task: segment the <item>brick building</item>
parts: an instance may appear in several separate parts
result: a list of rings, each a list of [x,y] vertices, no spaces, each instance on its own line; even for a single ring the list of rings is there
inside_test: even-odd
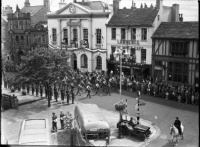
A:
[[[44,5],[32,6],[30,4],[29,0],[25,0],[24,5],[24,7],[20,10],[17,4],[16,9],[16,10],[13,14],[8,14],[8,30],[10,39],[9,40],[9,51],[11,58],[11,59],[15,64],[19,64],[20,63],[21,55],[25,55],[28,51],[33,49],[37,46],[48,45],[48,39],[47,18],[46,13],[50,11],[50,7],[49,0],[44,0]]]

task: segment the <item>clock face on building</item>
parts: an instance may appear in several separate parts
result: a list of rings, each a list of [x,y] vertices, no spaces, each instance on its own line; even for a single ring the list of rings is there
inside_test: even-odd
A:
[[[72,5],[69,7],[69,11],[72,13],[75,13],[76,10],[74,5]]]

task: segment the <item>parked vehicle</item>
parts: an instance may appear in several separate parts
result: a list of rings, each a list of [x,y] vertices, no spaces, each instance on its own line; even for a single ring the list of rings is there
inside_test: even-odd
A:
[[[128,120],[122,120],[121,122],[117,123],[117,127],[119,127],[121,125],[122,130],[122,134],[124,135],[128,135],[135,136],[140,140],[143,141],[147,139],[151,134],[150,127],[139,124],[134,124],[130,125]]]
[[[22,123],[21,129],[19,137],[19,144],[22,145],[51,145],[51,134],[50,130],[49,123],[48,119],[26,119],[28,120],[24,120]]]
[[[100,145],[95,143],[100,143],[100,141],[103,141],[101,145],[103,144],[105,145],[109,144],[110,136],[110,130],[109,125],[107,121],[97,105],[93,104],[82,104],[75,107],[75,119],[74,124],[76,132],[77,139],[76,142],[80,143],[75,145],[82,146],[87,145],[85,146],[93,145],[98,146]]]

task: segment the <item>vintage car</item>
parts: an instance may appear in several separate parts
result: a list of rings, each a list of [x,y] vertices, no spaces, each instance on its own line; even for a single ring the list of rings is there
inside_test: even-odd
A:
[[[130,121],[126,120],[122,120],[122,121],[117,123],[117,127],[118,129],[121,124],[121,130],[123,135],[127,135],[136,136],[139,140],[143,141],[147,139],[151,134],[150,127],[139,124],[134,123],[130,124]]]
[[[51,145],[51,135],[49,123],[48,119],[27,119],[22,122],[21,129],[19,137],[19,145],[28,145],[26,146],[33,145]]]

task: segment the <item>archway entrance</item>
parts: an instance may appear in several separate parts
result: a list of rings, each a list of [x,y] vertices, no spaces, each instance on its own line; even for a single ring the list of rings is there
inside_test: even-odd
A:
[[[73,68],[75,70],[77,70],[77,57],[75,53],[74,52],[72,56]]]
[[[20,64],[21,62],[21,56],[25,55],[24,54],[20,49],[17,53],[17,64]]]

